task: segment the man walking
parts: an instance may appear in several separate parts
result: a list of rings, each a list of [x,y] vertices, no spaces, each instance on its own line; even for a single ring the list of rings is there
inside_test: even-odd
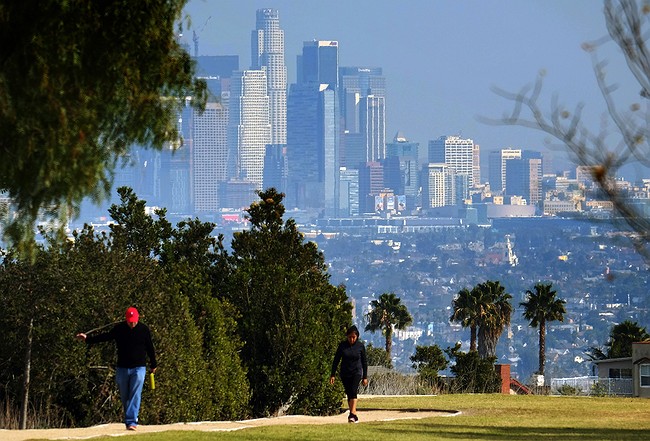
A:
[[[117,324],[108,332],[94,336],[89,336],[80,332],[76,337],[90,345],[102,342],[115,341],[117,349],[116,378],[124,411],[124,420],[127,430],[133,430],[137,429],[142,390],[146,374],[146,359],[148,355],[151,373],[155,372],[157,366],[154,347],[152,342],[150,330],[144,323],[140,323],[138,310],[134,307],[130,307],[126,310],[125,321]]]

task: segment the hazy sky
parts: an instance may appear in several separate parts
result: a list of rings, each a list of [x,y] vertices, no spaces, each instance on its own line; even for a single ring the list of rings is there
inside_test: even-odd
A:
[[[279,9],[280,25],[285,33],[285,53],[289,84],[295,82],[295,58],[302,51],[303,40],[339,40],[340,66],[362,65],[383,68],[386,79],[387,140],[391,140],[398,130],[425,149],[429,141],[443,135],[460,135],[480,143],[484,163],[488,151],[508,147],[547,151],[543,143],[547,136],[533,130],[508,126],[490,126],[477,121],[477,116],[498,117],[511,108],[510,103],[492,92],[493,85],[513,92],[534,81],[540,69],[546,71],[544,102],[549,103],[554,93],[571,108],[579,102],[586,102],[587,111],[596,122],[605,108],[595,82],[590,55],[581,49],[582,42],[598,39],[606,35],[602,1],[595,0],[321,0],[191,0],[186,7],[192,26],[184,35],[193,53],[192,29],[196,31],[199,39],[199,55],[240,55],[240,68],[249,68],[251,31],[255,26],[255,11],[260,8]],[[602,52],[610,62],[609,76],[630,89],[634,85],[625,68],[625,63],[613,44],[609,43]],[[563,157],[557,152],[552,154],[558,169]]]

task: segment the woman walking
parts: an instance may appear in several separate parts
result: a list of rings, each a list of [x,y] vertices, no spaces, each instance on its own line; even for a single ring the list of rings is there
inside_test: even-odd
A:
[[[348,402],[349,410],[348,423],[358,423],[358,418],[356,412],[358,388],[361,381],[364,386],[368,385],[367,372],[368,369],[367,362],[365,345],[359,339],[359,332],[356,326],[352,325],[346,332],[346,339],[339,344],[333,362],[330,379],[330,384],[334,384],[336,372],[340,361],[340,377],[344,387]]]

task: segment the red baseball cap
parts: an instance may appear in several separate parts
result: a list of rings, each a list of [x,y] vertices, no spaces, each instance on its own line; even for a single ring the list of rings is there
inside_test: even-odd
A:
[[[130,322],[133,323],[138,322],[139,318],[139,314],[137,309],[134,307],[129,307],[126,311],[125,315],[126,319],[126,322]]]

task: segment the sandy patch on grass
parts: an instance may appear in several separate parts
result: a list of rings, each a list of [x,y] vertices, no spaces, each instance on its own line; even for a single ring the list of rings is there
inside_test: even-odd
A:
[[[104,424],[85,428],[59,429],[0,430],[0,440],[7,441],[24,441],[36,439],[61,440],[77,440],[90,439],[101,436],[120,436],[125,435],[132,436],[142,433],[150,433],[180,430],[189,431],[231,431],[263,426],[283,424],[287,425],[304,424],[347,424],[347,412],[343,414],[323,417],[294,415],[272,418],[266,418],[238,421],[183,423],[160,425],[141,425],[135,432],[125,430],[124,425],[120,423]],[[407,410],[403,411],[381,410],[364,410],[360,408],[358,412],[360,423],[375,421],[387,421],[405,419],[417,419],[440,416],[450,416],[456,413],[436,410]]]

